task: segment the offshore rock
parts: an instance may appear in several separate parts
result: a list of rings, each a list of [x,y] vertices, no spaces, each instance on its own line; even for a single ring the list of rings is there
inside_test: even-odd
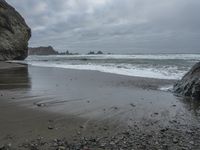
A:
[[[27,25],[25,21],[19,13],[11,6],[4,0],[0,0],[0,59],[1,61],[6,60],[22,60],[26,58],[28,54],[28,40],[30,39],[31,35],[31,30]]]
[[[186,96],[187,97],[191,97],[197,99],[199,99],[200,101],[200,62],[196,64],[195,64],[189,72],[179,81],[174,85],[174,92],[180,95]]]
[[[58,52],[55,50],[54,49],[52,46],[47,46],[49,47],[39,47],[29,48],[28,53],[28,55],[58,55]]]

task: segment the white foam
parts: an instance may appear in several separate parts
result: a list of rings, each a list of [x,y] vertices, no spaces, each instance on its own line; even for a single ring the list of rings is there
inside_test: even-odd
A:
[[[143,54],[139,54],[137,55],[57,55],[39,56],[30,56],[26,59],[29,60],[39,60],[48,59],[52,60],[60,58],[71,59],[85,59],[83,58],[90,59],[145,59],[162,60],[169,60],[167,59],[171,60],[176,59],[189,60],[193,60],[200,61],[200,54],[149,54],[141,55]]]
[[[61,55],[39,56],[30,56],[23,62],[34,66],[47,67],[53,67],[70,69],[87,70],[92,70],[123,75],[131,76],[146,77],[150,78],[167,79],[179,79],[187,72],[190,67],[186,66],[185,68],[184,64],[180,67],[180,63],[185,63],[187,65],[190,61],[191,65],[197,61],[200,61],[200,54],[154,54],[150,54],[146,55]],[[153,59],[149,62],[147,61],[142,61],[144,60]],[[173,63],[167,63],[174,59]],[[126,59],[135,60],[133,62]],[[106,61],[110,59],[112,61]],[[159,61],[154,61],[155,60],[161,60]],[[166,60],[168,61],[161,61]]]
[[[168,85],[166,86],[160,87],[159,90],[164,91],[172,91],[173,87],[173,85]]]
[[[166,68],[161,69],[151,68],[132,67],[129,66],[125,68],[120,67],[120,68],[115,65],[97,65],[93,64],[77,65],[66,64],[62,63],[48,62],[43,62],[33,61],[29,62],[29,60],[27,63],[33,66],[46,67],[50,67],[63,68],[70,69],[87,70],[91,70],[103,72],[129,76],[145,77],[149,78],[168,79],[180,79],[183,75],[186,72],[179,72],[174,73],[167,70],[166,69]],[[175,70],[176,70],[176,68],[172,68]]]

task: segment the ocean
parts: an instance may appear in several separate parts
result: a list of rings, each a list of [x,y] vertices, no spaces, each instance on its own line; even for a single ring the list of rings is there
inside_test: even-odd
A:
[[[30,56],[23,62],[32,66],[49,67],[53,67],[70,69],[87,70],[92,70],[109,73],[131,76],[162,79],[180,79],[192,66],[200,60],[200,54],[140,54],[136,55],[60,55],[38,56]]]

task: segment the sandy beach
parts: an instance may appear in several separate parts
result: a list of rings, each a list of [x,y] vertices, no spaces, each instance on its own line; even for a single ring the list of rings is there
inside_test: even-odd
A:
[[[96,71],[89,71],[44,67],[36,67],[17,64],[4,63],[2,62],[0,66],[0,149],[55,149],[114,149],[161,149],[172,150],[176,149],[185,150],[189,149],[196,150],[200,149],[200,103],[193,100],[174,96],[173,93],[159,90],[159,88],[175,84],[175,80],[168,80],[133,77],[104,73]]]

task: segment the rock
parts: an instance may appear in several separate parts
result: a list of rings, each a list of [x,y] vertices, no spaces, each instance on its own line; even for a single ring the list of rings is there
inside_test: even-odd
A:
[[[5,145],[1,145],[0,148],[0,150],[10,150],[12,145],[10,142],[9,144]]]
[[[87,54],[90,55],[94,55],[96,53],[93,51],[91,51]]]
[[[160,132],[164,132],[168,131],[168,128],[164,128],[160,130]]]
[[[133,107],[135,107],[137,106],[133,104],[133,103],[129,104]]]
[[[44,107],[46,105],[43,103],[42,103],[35,104],[39,107]]]
[[[188,142],[192,145],[194,145],[194,141],[192,141]]]
[[[27,25],[25,21],[19,13],[11,6],[4,0],[0,0],[0,59],[1,61],[8,60],[22,60],[26,58],[28,53],[28,40],[30,39],[31,35],[31,30]]]
[[[2,144],[0,147],[0,150],[4,150],[5,148],[4,144],[3,146]]]
[[[99,51],[95,54],[103,54],[103,52],[101,51]]]
[[[53,130],[55,128],[53,126],[49,125],[48,128],[49,130]]]
[[[65,150],[67,148],[63,146],[59,146],[58,149],[59,150]]]
[[[177,138],[173,138],[173,142],[174,144],[178,143],[178,139]]]
[[[28,55],[56,55],[59,53],[55,50],[54,49],[52,46],[47,46],[49,47],[41,47],[29,48],[28,53]]]
[[[200,62],[196,64],[195,64],[189,72],[185,75],[184,76],[183,78],[174,85],[173,91],[178,94],[183,96],[195,98],[200,98]]]

